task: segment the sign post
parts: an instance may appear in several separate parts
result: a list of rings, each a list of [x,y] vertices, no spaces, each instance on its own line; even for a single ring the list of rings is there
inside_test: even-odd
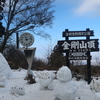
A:
[[[70,69],[70,60],[87,60],[87,70],[88,84],[90,84],[91,80],[91,57],[90,52],[99,51],[99,46],[98,48],[99,43],[98,40],[100,39],[90,39],[90,36],[94,36],[94,31],[89,29],[86,29],[86,31],[68,31],[68,29],[67,29],[63,32],[62,36],[65,37],[65,40],[58,41],[59,51],[63,53],[66,53],[66,64]],[[86,38],[85,40],[81,39],[82,40],[69,40],[69,37],[86,37]]]
[[[87,60],[87,78],[88,78],[88,84],[90,84],[91,81],[91,61],[90,60]],[[90,36],[86,36],[86,38],[87,40],[90,40]],[[87,52],[87,55],[90,56],[90,51]],[[86,29],[86,31],[89,31],[89,29]],[[97,49],[98,47],[96,47]],[[97,45],[98,46],[98,45]]]
[[[69,58],[68,60],[69,54],[68,55],[69,52],[70,51],[66,52],[66,64],[70,69],[70,63]],[[69,39],[69,37],[65,37],[66,41],[70,40]],[[67,29],[66,31],[68,31]]]

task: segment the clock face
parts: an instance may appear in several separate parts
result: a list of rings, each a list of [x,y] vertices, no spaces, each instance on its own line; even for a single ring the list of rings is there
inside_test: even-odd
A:
[[[34,42],[34,38],[32,34],[28,33],[23,33],[23,35],[22,33],[19,39],[19,40],[21,44],[22,45],[27,48],[27,47],[31,46]]]

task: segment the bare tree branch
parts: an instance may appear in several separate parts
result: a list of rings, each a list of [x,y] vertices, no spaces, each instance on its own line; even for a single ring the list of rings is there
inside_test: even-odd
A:
[[[7,41],[12,34],[18,32],[20,33],[26,31],[26,30],[30,31],[34,34],[44,37],[47,37],[45,36],[47,35],[48,38],[49,35],[47,34],[45,34],[46,33],[42,31],[44,30],[40,30],[40,29],[48,27],[51,27],[53,23],[53,18],[54,18],[53,14],[54,12],[53,7],[52,3],[53,5],[54,0],[6,0],[5,8],[3,12],[4,18],[4,22],[5,20],[4,24],[6,24],[5,28],[6,26],[5,34],[4,38],[1,44],[2,44],[1,48],[2,47],[0,51],[2,52],[7,42]]]

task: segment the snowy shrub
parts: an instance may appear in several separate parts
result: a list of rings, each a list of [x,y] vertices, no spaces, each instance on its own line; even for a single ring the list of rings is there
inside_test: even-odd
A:
[[[54,78],[54,74],[48,71],[44,71],[42,72],[41,72],[39,76],[40,88],[41,90],[46,89],[52,90],[53,88],[53,87],[52,83]]]
[[[95,90],[95,92],[100,92],[100,80],[93,79],[90,84],[90,89]]]
[[[77,89],[77,87],[75,83],[73,83],[75,82],[71,80],[72,78],[72,77],[70,69],[66,66],[62,66],[64,67],[61,67],[57,73],[57,77],[58,81],[55,86],[54,88],[55,100],[75,100]]]

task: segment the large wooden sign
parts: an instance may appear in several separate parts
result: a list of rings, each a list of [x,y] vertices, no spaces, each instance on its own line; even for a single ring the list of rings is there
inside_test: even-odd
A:
[[[91,57],[90,52],[97,51],[99,51],[99,45],[98,40],[100,39],[90,39],[90,36],[94,36],[94,31],[89,29],[86,29],[86,31],[70,31],[67,29],[66,28],[62,35],[64,38],[65,36],[65,40],[58,41],[58,43],[59,49],[61,53],[66,53],[66,64],[70,69],[70,60],[87,60],[87,70],[88,84],[90,84],[91,80],[91,59],[92,55]],[[87,38],[84,40],[69,40],[69,37],[82,37],[84,36]]]
[[[99,51],[99,46],[98,48],[99,43],[98,45],[98,39],[91,39],[89,40],[68,40],[58,41],[59,49],[61,52],[85,52],[90,51],[91,52],[95,51]]]

